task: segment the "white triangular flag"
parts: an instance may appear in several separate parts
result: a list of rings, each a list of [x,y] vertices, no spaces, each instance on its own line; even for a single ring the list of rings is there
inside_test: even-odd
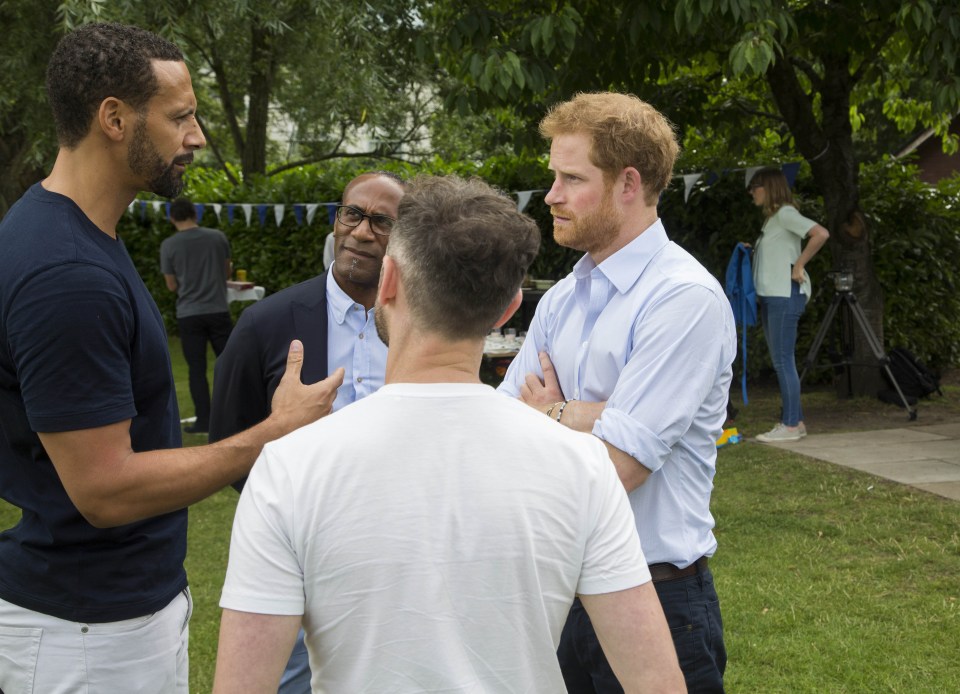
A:
[[[276,224],[278,227],[281,225],[284,215],[285,209],[285,205],[281,204],[275,204],[274,207],[274,212]]]
[[[246,224],[248,226],[250,225],[253,206],[252,204],[240,204],[241,207],[244,213]]]
[[[518,199],[518,211],[522,213],[529,202],[534,191],[532,189],[527,191],[521,191],[517,193]]]
[[[691,190],[698,180],[702,177],[703,173],[697,173],[695,174],[687,174],[683,176],[685,189],[684,196],[684,202],[688,201]]]
[[[312,223],[319,205],[320,204],[314,203],[307,203],[306,206],[306,220],[308,225]]]
[[[751,181],[754,175],[763,167],[759,166],[750,167],[745,170],[745,187],[749,187]]]
[[[161,206],[164,204],[160,201],[153,201],[152,203],[152,207],[155,214],[159,214],[161,209]]]
[[[214,212],[219,222],[221,218],[222,204],[216,203],[212,203],[211,205]]]

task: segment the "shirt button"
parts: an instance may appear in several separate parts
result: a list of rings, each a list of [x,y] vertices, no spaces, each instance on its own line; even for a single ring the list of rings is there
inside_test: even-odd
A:
[[[357,384],[358,383],[362,383],[363,382],[363,378],[360,376],[359,375],[356,379]]]
[[[359,332],[358,338],[362,340],[363,338],[364,340],[364,334],[362,331],[360,334]]]
[[[81,633],[85,634],[89,632],[89,627],[85,625],[82,627],[81,628]]]

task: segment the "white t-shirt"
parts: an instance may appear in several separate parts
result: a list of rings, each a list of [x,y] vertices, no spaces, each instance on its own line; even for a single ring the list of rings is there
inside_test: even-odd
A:
[[[590,435],[577,433],[487,386],[466,384],[388,384],[376,393],[264,447],[238,504],[221,607],[250,613],[303,615],[315,692],[563,692],[555,651],[574,593],[595,594],[625,590],[650,580],[626,495],[602,442]]]

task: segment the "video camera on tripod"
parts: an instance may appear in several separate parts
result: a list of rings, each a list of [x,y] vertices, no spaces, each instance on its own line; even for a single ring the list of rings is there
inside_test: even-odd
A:
[[[910,404],[889,367],[890,359],[869,323],[853,291],[854,281],[854,272],[847,270],[828,272],[827,277],[833,281],[835,293],[804,362],[800,377],[801,382],[809,369],[813,366],[817,354],[833,319],[841,303],[845,304],[863,333],[873,354],[888,377],[908,413],[911,422],[917,418],[917,411]]]
[[[854,274],[850,271],[844,270],[842,271],[835,271],[827,273],[827,277],[832,280],[836,291],[839,292],[851,292],[854,284]]]

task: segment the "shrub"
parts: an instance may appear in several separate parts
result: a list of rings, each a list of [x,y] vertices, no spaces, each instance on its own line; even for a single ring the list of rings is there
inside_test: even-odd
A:
[[[904,346],[938,369],[960,365],[960,298],[954,260],[960,256],[960,175],[931,188],[918,180],[916,167],[891,160],[861,166],[862,207],[871,221],[875,271],[887,298],[884,325],[886,346]],[[552,179],[544,157],[495,156],[481,162],[446,162],[435,158],[416,168],[404,163],[345,160],[298,168],[270,178],[257,178],[235,187],[221,170],[191,169],[184,194],[199,202],[287,204],[288,208],[283,223],[277,227],[271,209],[262,227],[255,215],[248,227],[239,208],[232,224],[223,212],[219,221],[208,208],[201,223],[224,230],[231,241],[235,267],[247,268],[248,276],[272,293],[322,272],[322,253],[325,236],[332,231],[325,208],[319,208],[312,224],[297,225],[290,206],[296,203],[338,201],[344,185],[359,172],[375,169],[392,170],[408,178],[417,173],[476,175],[505,191],[547,190]],[[678,177],[662,196],[659,211],[670,237],[697,257],[722,283],[730,254],[738,241],[754,242],[761,232],[762,216],[746,193],[742,172],[723,176],[709,186],[703,178],[685,202],[682,180]],[[173,230],[172,225],[151,209],[142,215],[139,206],[122,220],[118,229],[146,283],[156,299],[169,329],[175,332],[174,297],[166,288],[159,268],[159,245]],[[542,192],[534,195],[524,210],[539,222],[542,232],[541,250],[531,269],[531,276],[556,280],[567,274],[581,254],[554,243],[549,212]],[[834,291],[825,274],[830,270],[830,254],[822,251],[808,266],[815,289],[798,332],[798,362],[804,359]],[[752,328],[748,335],[748,375],[765,377],[771,366],[760,328]],[[803,186],[810,179],[801,172],[798,182],[800,211],[812,219],[823,220],[822,203]],[[516,316],[509,325],[525,330]]]

